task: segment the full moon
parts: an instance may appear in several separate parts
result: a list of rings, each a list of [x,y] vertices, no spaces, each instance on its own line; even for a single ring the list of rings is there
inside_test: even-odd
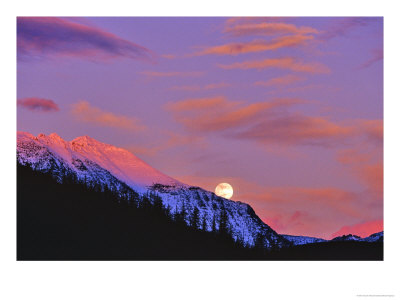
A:
[[[215,193],[216,195],[224,198],[229,199],[232,197],[233,193],[233,189],[231,185],[227,183],[219,183],[215,189]]]

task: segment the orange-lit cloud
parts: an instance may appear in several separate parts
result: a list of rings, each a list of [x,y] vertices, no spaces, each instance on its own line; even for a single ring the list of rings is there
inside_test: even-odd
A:
[[[99,108],[90,105],[90,103],[86,101],[81,101],[74,104],[73,103],[71,113],[80,121],[85,122],[101,126],[136,131],[144,130],[146,127],[140,123],[138,119],[130,117],[115,114],[110,112],[104,111]]]
[[[171,89],[170,87],[171,90],[190,91],[191,91],[210,90],[215,89],[223,88],[231,86],[231,84],[223,82],[219,83],[211,84],[208,84],[203,86],[197,85],[178,86],[173,86]]]
[[[184,146],[191,146],[204,149],[207,145],[207,143],[204,137],[202,137],[191,135],[183,135],[170,131],[166,131],[162,134],[168,138],[164,141],[157,140],[157,145],[142,146],[138,145],[130,145],[123,147],[132,152],[132,153],[136,155],[153,156],[157,154],[162,151],[173,148]]]
[[[374,149],[371,149],[371,144],[365,145],[366,143],[354,147],[346,149],[339,150],[336,157],[337,161],[348,167],[350,170],[360,182],[364,184],[370,194],[375,198],[375,201],[383,199],[383,159],[382,148],[379,146]]]
[[[266,59],[259,61],[247,61],[235,63],[228,65],[218,65],[220,68],[229,70],[234,69],[239,69],[243,70],[252,69],[259,69],[257,70],[272,68],[284,69],[291,70],[297,72],[316,73],[320,73],[325,74],[330,73],[330,69],[326,66],[320,63],[306,63],[293,59],[295,58],[287,57],[286,58],[270,59]]]
[[[218,97],[204,98],[200,98],[186,99],[181,101],[175,102],[166,103],[165,107],[167,110],[175,112],[180,112],[197,110],[201,110],[214,108],[219,106],[219,107],[232,104],[225,97],[219,96]]]
[[[225,27],[233,26],[236,24],[256,24],[262,22],[273,23],[282,22],[289,19],[295,19],[295,17],[230,17],[232,18],[228,18],[225,22]]]
[[[145,71],[140,73],[149,77],[199,77],[205,74],[204,73],[204,72],[199,71],[187,72],[173,71],[175,72],[167,72],[149,71]]]
[[[372,192],[381,197],[383,196],[383,162],[378,162],[378,163],[363,165],[357,168],[356,170],[358,174],[358,175],[366,184]]]
[[[246,105],[238,101],[230,101],[224,97],[215,97],[211,98],[203,98],[189,99],[167,104],[166,109],[175,113],[175,119],[189,129],[195,131],[212,132],[221,131],[229,129],[236,129],[241,126],[252,124],[263,119],[268,113],[272,113],[273,109],[281,107],[285,107],[308,102],[304,100],[295,98],[287,99],[277,99],[273,101],[254,103]]]
[[[53,100],[40,98],[32,97],[33,98],[28,98],[18,99],[17,101],[17,105],[32,111],[36,111],[49,112],[59,111],[59,107]]]
[[[305,80],[305,78],[303,77],[297,76],[292,74],[288,74],[288,75],[280,77],[273,78],[266,81],[258,81],[254,83],[254,85],[259,86],[267,86],[265,87],[274,86],[284,86],[289,85],[293,83],[299,82]]]
[[[265,35],[290,34],[316,34],[320,32],[316,29],[311,27],[303,26],[298,27],[292,24],[284,23],[268,23],[265,22],[261,23],[256,23],[235,24],[225,29],[224,32],[232,36],[260,35]]]
[[[378,120],[354,120],[335,122],[326,117],[310,116],[300,112],[292,112],[288,109],[298,104],[308,104],[316,102],[295,98],[278,98],[274,100],[247,104],[242,101],[231,101],[221,95],[217,97],[184,99],[180,101],[167,103],[164,108],[173,113],[175,120],[183,125],[190,131],[199,132],[221,133],[224,137],[253,141],[266,145],[311,145],[329,147],[346,144],[355,139],[381,141],[382,135],[382,122]]]
[[[337,152],[337,159],[340,163],[345,164],[365,163],[371,160],[371,154],[369,153],[362,153],[356,150],[356,149],[351,148],[349,149],[342,149]]]
[[[164,54],[160,56],[167,59],[175,59],[176,57],[176,55],[170,54]]]
[[[274,144],[291,145],[295,144],[329,146],[339,142],[343,142],[357,133],[353,126],[336,123],[322,117],[314,117],[305,115],[301,113],[292,113],[285,109],[297,104],[311,103],[302,99],[292,98],[247,104],[240,102],[230,101],[224,97],[214,97],[212,98],[205,98],[189,99],[167,104],[166,109],[174,113],[175,119],[191,131],[204,132],[222,132],[226,137],[255,141],[264,144]]]
[[[272,143],[292,145],[294,144],[305,145],[331,146],[337,143],[341,143],[354,134],[354,129],[349,126],[338,124],[321,117],[315,117],[309,116],[299,113],[288,113],[274,117],[266,118],[262,121],[253,125],[252,127],[230,134],[230,136],[235,138],[253,140],[265,144]]]
[[[369,140],[380,144],[383,142],[383,132],[384,134],[383,127],[383,120],[360,120],[358,124],[359,130],[366,135]]]
[[[357,235],[361,237],[366,237],[374,233],[380,232],[383,231],[383,220],[373,220],[375,221],[370,221],[356,224],[354,225],[344,226],[337,231],[332,234],[331,238],[335,237],[349,234],[353,234]]]
[[[193,55],[208,55],[212,54],[217,55],[236,55],[246,53],[258,52],[271,50],[275,50],[286,47],[292,47],[302,45],[307,41],[312,40],[314,36],[296,35],[291,36],[285,36],[276,38],[271,40],[272,41],[257,40],[250,42],[234,43],[222,45],[218,46],[208,47],[199,52],[198,52]]]

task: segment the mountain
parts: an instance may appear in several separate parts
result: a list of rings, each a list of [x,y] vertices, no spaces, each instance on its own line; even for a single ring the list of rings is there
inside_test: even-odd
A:
[[[145,163],[127,150],[103,143],[87,136],[79,137],[71,141],[65,141],[55,133],[48,135],[40,134],[36,137],[26,132],[17,132],[17,160],[21,165],[28,166],[35,170],[50,174],[60,182],[67,176],[73,176],[79,181],[91,186],[100,186],[116,192],[121,196],[128,195],[134,191],[140,194],[155,193],[161,197],[164,206],[173,214],[184,212],[184,220],[188,224],[196,212],[199,218],[205,225],[205,231],[211,231],[214,223],[217,230],[221,223],[226,221],[228,229],[234,240],[241,240],[245,245],[252,246],[261,240],[265,247],[281,247],[291,244],[287,240],[262,221],[248,204],[233,201],[217,196],[213,193],[200,188],[187,185],[164,174]]]
[[[330,240],[327,240],[319,238],[305,236],[281,235],[283,237],[289,241],[294,245],[302,245],[315,243],[328,242],[344,242],[348,241],[365,242],[382,242],[383,240],[383,231],[381,232],[375,233],[365,238],[362,238],[356,235],[354,235],[350,234],[336,237]]]
[[[381,232],[375,233],[365,238],[361,238],[360,236],[350,234],[346,235],[339,236],[332,239],[331,241],[351,241],[370,242],[382,242],[383,240],[383,231]]]
[[[313,243],[327,242],[327,240],[319,238],[304,236],[283,235],[282,235],[284,238],[293,243],[293,245],[301,245]]]
[[[384,231],[372,234],[369,236],[363,239],[363,241],[370,242],[383,242],[383,240],[384,232],[382,232]]]
[[[344,235],[333,238],[331,241],[361,241],[362,239],[361,237],[356,235],[348,234],[349,235]]]

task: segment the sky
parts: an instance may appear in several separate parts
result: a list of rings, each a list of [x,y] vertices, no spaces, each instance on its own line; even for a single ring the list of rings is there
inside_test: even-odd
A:
[[[158,170],[185,183],[201,187],[211,191],[221,182],[230,183],[235,191],[231,200],[249,203],[264,222],[280,233],[328,238],[349,233],[365,236],[383,230],[383,18],[284,17],[180,18],[119,17],[83,18],[24,18],[17,18],[17,129],[35,134],[55,132],[67,141],[85,134],[103,142],[127,149]]]

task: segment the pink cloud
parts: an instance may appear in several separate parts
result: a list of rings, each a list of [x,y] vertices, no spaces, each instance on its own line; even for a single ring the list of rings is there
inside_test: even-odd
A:
[[[136,131],[141,131],[147,128],[143,125],[142,125],[139,119],[116,114],[102,110],[99,108],[92,106],[89,102],[85,101],[81,101],[72,105],[72,114],[80,121],[97,125],[107,127],[117,128],[122,129]]]
[[[351,234],[357,235],[364,238],[374,233],[380,232],[383,231],[383,220],[373,220],[375,221],[370,221],[356,224],[347,226],[344,226],[337,231],[332,234],[331,238],[344,235]]]
[[[168,111],[179,112],[192,111],[208,109],[219,107],[232,104],[228,101],[225,97],[219,96],[218,97],[202,98],[197,98],[187,99],[176,102],[171,102],[166,104],[165,107]]]
[[[193,91],[208,90],[224,88],[231,86],[231,84],[223,82],[219,83],[209,84],[203,86],[197,85],[176,86],[171,87],[170,90],[187,91]]]
[[[316,29],[311,27],[306,26],[302,26],[298,27],[292,24],[280,22],[281,23],[270,23],[265,22],[261,23],[249,23],[235,24],[226,28],[224,32],[232,36],[260,35],[264,36],[282,34],[316,34],[320,32]]]
[[[383,60],[383,49],[375,49],[372,53],[372,57],[360,66],[359,69],[362,69],[367,68],[375,63]]]
[[[203,50],[194,54],[195,55],[236,55],[245,53],[260,52],[264,51],[275,50],[286,47],[292,47],[302,45],[304,45],[306,41],[312,40],[314,36],[296,35],[286,36],[276,38],[271,40],[272,41],[257,40],[250,42],[234,43],[217,46],[207,47]]]
[[[39,98],[31,97],[33,98],[28,98],[18,99],[17,101],[17,105],[25,108],[32,111],[37,111],[48,112],[59,111],[59,107],[53,100],[47,99]]]
[[[369,144],[369,148],[365,145],[362,144],[357,147],[339,150],[336,155],[337,160],[348,168],[352,173],[367,189],[368,193],[375,198],[375,202],[383,200],[383,185],[384,181],[383,174],[383,156],[381,147],[372,146]],[[371,149],[371,147],[376,147],[376,149]]]
[[[140,146],[142,145],[128,145],[123,148],[125,148],[133,153],[133,154],[138,155],[153,156],[161,152],[172,148],[176,149],[177,147],[188,146],[192,146],[198,148],[196,149],[202,148],[206,148],[207,144],[204,138],[205,137],[201,137],[192,135],[182,135],[175,132],[167,131],[163,132],[163,137],[168,137],[163,141],[157,140],[157,145]]]
[[[293,98],[283,99],[276,99],[273,101],[259,102],[246,105],[242,102],[236,101],[230,101],[224,97],[220,97],[188,99],[166,104],[166,109],[174,113],[175,119],[189,129],[193,131],[204,132],[215,132],[240,128],[242,126],[251,125],[263,119],[274,112],[274,109],[291,106],[297,104],[308,103],[305,100]]]
[[[378,144],[382,144],[383,142],[383,132],[384,134],[383,125],[383,120],[376,119],[378,120],[360,120],[356,126],[357,126],[359,131],[366,136],[369,140]]]
[[[267,86],[265,87],[274,86],[283,86],[290,85],[290,84],[302,81],[306,78],[298,76],[291,74],[289,74],[281,77],[279,77],[273,78],[266,81],[258,81],[254,83],[257,86]]]
[[[326,66],[320,63],[306,63],[293,59],[295,58],[287,57],[286,58],[270,59],[266,59],[259,61],[247,61],[235,63],[228,65],[218,65],[220,68],[229,70],[236,69],[246,70],[251,69],[259,69],[257,70],[265,69],[274,68],[291,70],[297,72],[315,73],[319,73],[323,74],[330,73],[330,69]]]
[[[196,71],[192,72],[181,72],[175,71],[167,72],[149,71],[145,71],[140,73],[149,77],[198,77],[204,75],[204,72],[200,72]]]
[[[257,141],[261,143],[293,144],[330,146],[336,143],[343,142],[354,134],[354,129],[349,126],[338,124],[321,117],[315,117],[304,115],[300,113],[288,113],[278,116],[272,116],[263,120],[249,128],[230,134],[230,136],[241,139],[245,139]]]

